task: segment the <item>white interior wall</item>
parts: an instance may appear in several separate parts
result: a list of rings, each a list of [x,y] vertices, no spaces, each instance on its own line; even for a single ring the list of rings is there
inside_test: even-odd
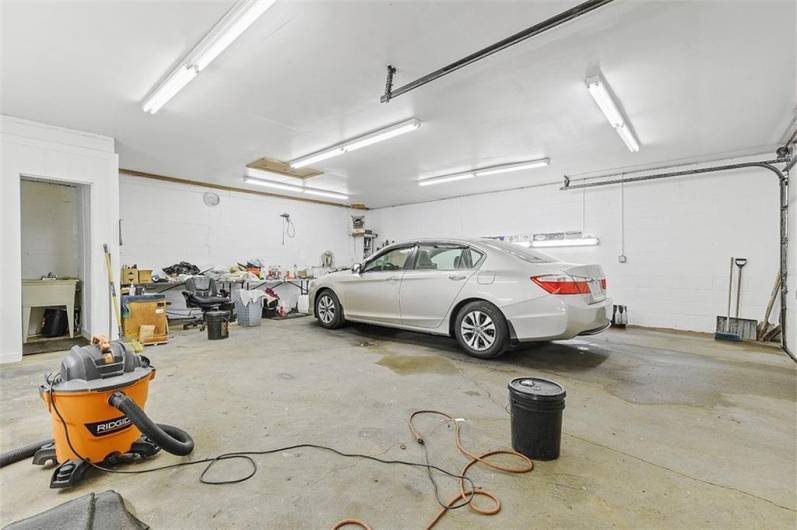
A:
[[[77,187],[48,182],[23,179],[21,183],[22,278],[38,278],[51,272],[57,276],[79,278],[81,274],[80,230],[81,218],[80,192]]]
[[[0,362],[13,362],[21,359],[22,349],[21,287],[22,267],[20,186],[22,176],[88,186],[86,199],[90,219],[86,231],[89,235],[84,255],[84,299],[87,303],[83,313],[84,329],[91,334],[107,334],[109,309],[102,243],[107,243],[114,258],[114,267],[118,267],[117,223],[118,219],[118,158],[114,151],[114,140],[108,137],[52,126],[12,117],[0,116],[0,240],[2,255],[0,262],[0,291],[4,299],[0,307]]]
[[[333,252],[336,266],[347,266],[353,262],[354,241],[351,235],[351,210],[335,206],[239,192],[227,191],[120,174],[120,191],[123,243],[121,250],[123,263],[144,268],[159,269],[181,261],[190,261],[202,270],[215,266],[229,266],[237,262],[245,263],[249,259],[260,258],[267,266],[278,265],[284,269],[302,269],[320,265],[322,252],[328,250]],[[283,223],[281,213],[289,213],[295,225],[295,238],[286,237],[282,244]],[[290,307],[295,304],[296,289],[288,286],[277,291]],[[220,203],[214,207],[205,206],[202,196],[207,190],[220,195]],[[183,305],[179,289],[168,292],[175,312]]]
[[[22,179],[20,188],[21,202],[21,216],[22,278],[39,278],[51,273],[60,278],[69,277],[83,279],[82,257],[83,251],[81,242],[82,226],[82,213],[81,190],[78,186],[36,180]],[[29,335],[38,335],[41,331],[41,324],[45,308],[32,308]],[[82,305],[82,296],[78,296],[78,306]]]
[[[778,188],[776,180],[769,172],[754,169],[625,185],[625,265],[618,262],[620,251],[621,187],[615,186],[577,191],[559,191],[560,183],[519,190],[494,193],[374,210],[371,217],[381,239],[400,240],[417,237],[476,237],[490,235],[582,230],[600,237],[600,246],[565,249],[544,249],[549,253],[566,260],[601,263],[607,275],[610,295],[616,303],[628,305],[630,324],[708,332],[714,331],[716,315],[726,313],[729,260],[731,256],[749,258],[744,270],[740,316],[762,320],[778,267]],[[769,321],[778,321],[776,311]]]

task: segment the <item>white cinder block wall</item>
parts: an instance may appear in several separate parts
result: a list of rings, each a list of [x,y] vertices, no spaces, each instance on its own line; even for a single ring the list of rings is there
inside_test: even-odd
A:
[[[754,169],[625,185],[625,264],[619,264],[621,224],[621,187],[615,186],[578,191],[559,191],[560,183],[538,187],[380,209],[371,212],[370,219],[382,240],[451,236],[476,237],[490,235],[549,232],[582,229],[601,238],[598,247],[545,250],[556,257],[577,262],[594,262],[602,265],[607,275],[610,296],[629,307],[630,323],[637,325],[709,332],[714,331],[716,315],[726,312],[729,259],[732,255],[750,260],[744,270],[740,316],[761,320],[778,270],[778,189],[776,179],[768,172]],[[777,322],[777,307],[769,321]]]
[[[278,265],[284,269],[302,269],[320,265],[322,252],[328,250],[333,252],[336,265],[348,266],[353,262],[354,242],[350,235],[352,211],[347,208],[238,192],[225,191],[120,174],[120,197],[123,244],[121,248],[122,262],[129,265],[136,264],[141,268],[159,269],[181,261],[191,262],[202,270],[216,266],[229,266],[237,262],[245,263],[249,259],[260,258],[267,266]],[[283,224],[281,213],[289,213],[295,225],[295,238],[286,236],[284,246],[282,242]],[[289,307],[295,304],[296,288],[287,286],[277,291]],[[180,289],[168,292],[175,313],[179,313],[183,305]],[[220,203],[214,207],[205,206],[202,196],[207,190],[220,195]]]
[[[39,181],[22,180],[21,185],[22,273],[23,278],[38,278],[51,272],[59,277],[82,277],[82,253],[80,237],[81,229],[81,203],[79,190],[72,186]]]

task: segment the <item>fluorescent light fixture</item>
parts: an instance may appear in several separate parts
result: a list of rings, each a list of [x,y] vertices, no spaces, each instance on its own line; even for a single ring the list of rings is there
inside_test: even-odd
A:
[[[343,154],[344,152],[343,147],[333,147],[295,160],[290,162],[290,166],[295,169],[301,168],[317,162]]]
[[[585,246],[594,246],[599,244],[599,239],[595,237],[584,237],[580,238],[572,238],[544,240],[536,240],[531,242],[531,246],[536,248],[553,247],[562,247]]]
[[[630,151],[635,152],[639,151],[640,145],[633,132],[629,124],[623,116],[619,104],[606,81],[601,74],[597,74],[586,79],[586,85],[589,92],[604,115],[609,122],[615,129]]]
[[[305,188],[304,193],[312,195],[342,200],[346,200],[350,197],[348,195],[341,193],[322,190],[310,188]]]
[[[415,118],[389,126],[358,137],[350,139],[335,145],[296,159],[290,162],[291,167],[296,168],[301,168],[320,161],[352,151],[410,132],[419,128],[422,122]]]
[[[247,167],[245,170],[245,176],[279,182],[291,185],[301,186],[304,181],[300,178],[279,173],[260,169]]]
[[[213,60],[250,27],[252,23],[274,4],[276,0],[244,0],[236,3],[212,29],[202,41],[196,46],[191,55],[191,62],[200,71],[207,67]]]
[[[201,41],[191,50],[174,70],[147,95],[142,104],[142,110],[154,114],[193,79],[201,71],[205,68],[236,39],[260,16],[270,7],[274,4],[276,0],[239,0],[213,27]]]
[[[550,158],[545,158],[530,161],[499,165],[476,170],[474,174],[478,177],[504,173],[548,166],[550,163]]]
[[[244,177],[244,182],[248,183],[280,190],[285,191],[289,191],[297,193],[304,193],[304,188],[300,186],[291,185],[247,176],[248,177]]]
[[[257,185],[271,188],[279,190],[325,197],[340,200],[345,200],[349,199],[349,195],[343,193],[313,188],[309,188],[302,185],[287,184],[283,182],[265,179],[254,175],[261,173],[272,175],[279,178],[278,174],[251,168],[247,168],[246,176],[244,178],[244,182]]]
[[[631,130],[628,128],[627,123],[623,125],[615,128],[618,134],[625,143],[628,149],[632,152],[638,152],[640,147],[638,141]]]
[[[412,131],[420,127],[421,123],[418,119],[413,119],[400,123],[361,137],[350,140],[344,143],[343,148],[345,152],[350,152],[369,145],[395,137]]]
[[[149,96],[143,102],[142,109],[146,112],[154,114],[177,93],[191,81],[197,74],[196,68],[187,66],[180,66],[167,78],[153,90]]]
[[[476,169],[471,171],[438,176],[436,177],[425,178],[418,180],[418,186],[426,186],[485,176],[548,166],[551,163],[549,158],[538,159],[520,162],[499,165]]]
[[[446,183],[456,181],[474,178],[476,175],[473,173],[460,173],[458,174],[444,175],[436,177],[427,178],[418,180],[418,186],[426,186]]]

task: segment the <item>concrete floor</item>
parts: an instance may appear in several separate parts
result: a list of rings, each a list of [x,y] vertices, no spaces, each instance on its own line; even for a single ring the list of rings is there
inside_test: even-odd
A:
[[[772,348],[715,342],[707,336],[632,329],[515,351],[495,361],[479,361],[460,354],[452,340],[358,325],[331,332],[304,318],[243,329],[233,325],[229,340],[210,342],[198,330],[176,332],[170,344],[145,350],[159,371],[152,384],[147,410],[154,419],[186,428],[196,439],[195,458],[235,450],[269,448],[301,442],[325,443],[347,451],[420,461],[424,454],[409,435],[405,422],[410,411],[432,407],[464,419],[464,445],[477,451],[509,445],[506,383],[514,377],[531,375],[552,378],[568,389],[561,459],[537,463],[533,472],[523,475],[498,474],[477,466],[471,477],[499,496],[504,506],[496,516],[484,517],[464,509],[446,515],[439,528],[650,528],[697,527],[792,528],[796,527],[796,365]],[[97,475],[71,491],[48,490],[49,471],[22,462],[0,470],[0,523],[4,524],[92,491],[118,490],[138,517],[155,528],[327,528],[346,516],[364,518],[376,529],[422,528],[438,511],[423,470],[387,466],[306,449],[257,458],[260,472],[250,481],[226,487],[199,484],[199,466],[143,475]],[[42,354],[2,369],[1,451],[48,436],[48,414],[36,393],[44,373],[55,369],[60,354]],[[447,426],[427,417],[422,422],[433,462],[457,472],[465,462]],[[217,478],[245,472],[245,466],[230,462],[213,473]],[[139,468],[179,461],[177,457],[163,453]],[[446,499],[456,491],[455,482],[441,480]]]

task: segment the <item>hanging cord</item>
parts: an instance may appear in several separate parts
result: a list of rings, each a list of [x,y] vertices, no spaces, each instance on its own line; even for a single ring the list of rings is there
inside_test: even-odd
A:
[[[425,469],[433,485],[436,501],[441,507],[441,512],[429,528],[447,511],[469,505],[474,497],[481,491],[465,473],[473,462],[467,466],[462,474],[453,473],[429,462],[428,454],[424,446],[425,463],[412,462],[401,460],[390,460],[364,454],[344,452],[332,447],[310,443],[302,443],[268,450],[231,452],[196,460],[187,461],[141,470],[124,470],[108,468],[94,463],[80,455],[72,443],[67,424],[57,407],[53,387],[59,380],[63,373],[63,368],[54,378],[51,372],[46,378],[48,389],[49,403],[63,427],[66,441],[71,451],[82,461],[93,468],[108,473],[136,475],[201,464],[207,464],[198,478],[201,483],[209,485],[220,485],[241,483],[256,475],[258,468],[253,456],[269,455],[296,449],[311,448],[331,452],[344,458],[359,458],[389,465],[400,465]],[[206,477],[211,468],[220,461],[233,459],[245,460],[251,467],[249,473],[241,477],[224,480],[211,480]],[[457,504],[463,495],[458,495],[452,502],[444,503],[438,495],[438,487],[431,471],[437,471],[448,477],[460,480],[460,491],[465,491],[465,485],[467,481],[469,491],[474,493],[464,498],[464,502]],[[336,530],[348,525],[356,525],[366,530],[373,530],[366,523],[357,519],[346,519],[337,523],[332,528]],[[417,437],[411,423],[413,417],[410,417],[410,428]],[[429,411],[418,411],[413,415]],[[490,453],[495,455],[501,451]]]
[[[280,215],[283,219],[282,245],[285,245],[286,237],[291,238],[295,238],[295,226],[292,219],[290,215],[286,213]]]

